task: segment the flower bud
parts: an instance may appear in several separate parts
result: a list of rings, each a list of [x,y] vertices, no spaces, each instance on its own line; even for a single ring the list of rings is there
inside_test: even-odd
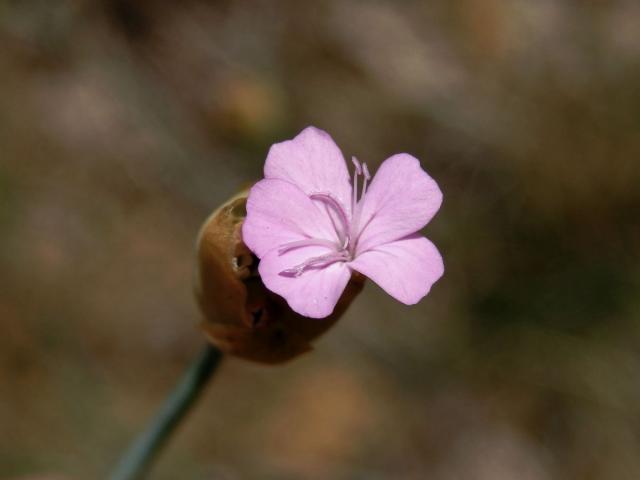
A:
[[[323,319],[307,318],[291,310],[284,299],[265,287],[258,272],[259,260],[242,241],[242,224],[246,215],[247,190],[240,193],[221,206],[205,222],[197,238],[197,255],[198,267],[196,283],[196,296],[205,320],[201,326],[211,342],[226,353],[258,362],[274,364],[284,362],[310,350],[312,341],[325,332],[339,319],[363,288],[365,277],[355,272],[331,315]]]

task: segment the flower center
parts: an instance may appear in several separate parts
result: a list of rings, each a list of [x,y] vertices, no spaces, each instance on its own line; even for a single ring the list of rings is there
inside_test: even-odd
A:
[[[355,257],[357,242],[360,233],[359,224],[363,201],[366,194],[367,186],[371,177],[366,163],[360,162],[353,156],[352,161],[355,167],[351,202],[351,215],[349,216],[343,204],[329,192],[316,192],[309,195],[311,199],[322,201],[325,205],[335,213],[341,229],[334,224],[340,243],[336,243],[328,240],[311,238],[287,243],[279,248],[278,253],[283,254],[291,250],[308,246],[325,246],[333,251],[324,255],[309,258],[297,266],[281,271],[281,275],[298,277],[308,270],[314,268],[318,269],[326,267],[334,263],[351,261]],[[362,189],[358,197],[358,180],[360,176],[364,177]]]

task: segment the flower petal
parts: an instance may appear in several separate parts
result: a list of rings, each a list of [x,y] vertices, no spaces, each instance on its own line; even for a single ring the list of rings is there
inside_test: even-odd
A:
[[[352,189],[348,169],[342,153],[329,134],[322,130],[310,126],[305,129],[293,139],[272,145],[269,151],[264,168],[265,179],[281,179],[295,184],[308,195],[315,193],[330,193],[339,200],[349,215]]]
[[[419,230],[428,223],[440,207],[442,200],[442,194],[436,182],[422,169],[418,160],[409,154],[402,153],[394,155],[383,162],[372,181],[363,201],[361,214],[359,219],[360,235],[358,242],[358,252],[363,252],[371,248],[403,237]]]
[[[322,268],[310,268],[297,277],[280,273],[299,265],[310,258],[320,256],[332,251],[323,247],[311,246],[292,250],[280,255],[277,250],[272,250],[263,257],[259,264],[259,272],[263,282],[268,289],[285,298],[291,308],[296,312],[304,316],[314,318],[323,318],[328,316],[332,313],[350,278],[351,272],[343,262],[337,262]]]
[[[281,180],[273,180],[267,179],[259,182],[251,188],[247,201],[247,215],[242,228],[243,241],[260,259],[269,251],[289,242],[313,238],[337,241],[337,237],[330,218],[325,212],[320,210],[304,192],[291,183]]]
[[[433,243],[421,235],[415,234],[384,245],[378,246],[361,254],[353,261],[349,263],[350,267],[370,278],[390,295],[405,304],[410,305],[415,304],[429,292],[433,284],[443,275],[444,269],[442,257]]]

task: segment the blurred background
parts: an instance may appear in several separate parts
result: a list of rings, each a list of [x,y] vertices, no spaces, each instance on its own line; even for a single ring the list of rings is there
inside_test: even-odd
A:
[[[443,208],[425,231],[444,254],[446,275],[417,307],[403,307],[370,283],[338,325],[317,343],[315,351],[282,367],[265,367],[229,359],[188,421],[180,428],[153,471],[153,479],[328,479],[631,480],[640,477],[640,4],[635,0],[277,1],[269,1],[3,0],[0,11],[0,479],[53,474],[66,479],[102,479],[134,435],[143,427],[204,341],[192,292],[195,236],[206,215],[247,183],[259,178],[268,147],[313,124],[330,132],[347,156],[355,155],[375,168],[389,155],[403,150],[417,156],[445,193]]]

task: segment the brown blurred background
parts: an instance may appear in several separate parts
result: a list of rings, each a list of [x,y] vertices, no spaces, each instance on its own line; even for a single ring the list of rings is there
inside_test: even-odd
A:
[[[242,186],[259,177],[269,144],[291,137],[309,124],[328,130],[348,156],[355,155],[375,167],[390,154],[404,150],[417,156],[445,193],[444,207],[425,231],[445,255],[446,275],[418,307],[403,307],[371,284],[314,352],[283,367],[269,368],[230,359],[159,461],[151,479],[235,479],[630,480],[640,478],[640,6],[636,0],[278,1],[0,1],[0,479],[48,473],[79,479],[102,479],[135,433],[145,424],[203,342],[192,292],[195,234],[208,213]]]

